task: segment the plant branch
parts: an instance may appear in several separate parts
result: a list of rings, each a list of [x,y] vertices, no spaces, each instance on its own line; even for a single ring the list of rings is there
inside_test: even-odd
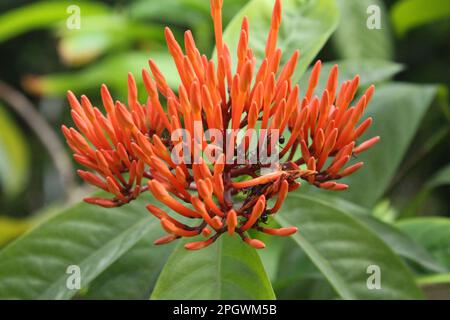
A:
[[[70,195],[70,191],[75,185],[74,172],[71,160],[67,155],[64,147],[60,140],[46,120],[37,110],[31,101],[25,96],[17,90],[0,80],[0,99],[4,100],[23,120],[28,125],[38,138],[46,149],[54,165],[60,176],[61,182],[66,196]]]

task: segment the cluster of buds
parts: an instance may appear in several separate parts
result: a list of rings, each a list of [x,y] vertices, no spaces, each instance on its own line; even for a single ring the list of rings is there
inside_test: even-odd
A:
[[[358,87],[359,78],[344,82],[338,91],[338,66],[331,69],[326,88],[320,98],[314,95],[318,81],[321,65],[320,61],[315,64],[304,96],[300,98],[300,87],[291,81],[300,54],[296,51],[284,66],[280,66],[282,51],[276,47],[281,20],[281,0],[276,0],[263,61],[257,62],[249,43],[249,21],[244,17],[241,28],[236,61],[233,68],[230,50],[222,38],[222,0],[211,0],[211,13],[213,18],[217,52],[217,62],[200,54],[190,31],[185,32],[184,51],[167,27],[165,31],[166,40],[182,83],[176,92],[169,87],[162,73],[151,59],[149,63],[150,72],[144,69],[142,75],[148,98],[144,104],[139,103],[136,82],[130,73],[128,80],[128,106],[120,102],[114,103],[106,87],[101,87],[102,99],[106,112],[105,116],[83,96],[80,102],[70,91],[68,96],[77,130],[63,126],[63,132],[77,162],[89,170],[77,172],[87,182],[112,194],[112,199],[95,197],[84,199],[89,203],[107,207],[121,206],[135,199],[142,193],[148,191],[170,211],[148,204],[147,209],[157,218],[168,235],[156,240],[154,244],[164,244],[182,237],[204,236],[203,240],[186,243],[185,248],[193,250],[203,248],[211,244],[222,234],[237,235],[254,248],[264,248],[265,244],[260,240],[250,238],[247,231],[251,229],[272,235],[289,236],[298,230],[294,227],[273,229],[266,226],[268,218],[279,211],[288,193],[300,187],[300,179],[321,188],[335,190],[345,190],[348,186],[337,181],[361,168],[362,162],[348,165],[353,155],[368,149],[378,141],[378,136],[356,146],[356,141],[372,123],[372,119],[360,120],[374,92],[372,85],[352,107]],[[257,129],[260,133],[255,136],[246,134]],[[263,161],[262,151],[271,161]]]

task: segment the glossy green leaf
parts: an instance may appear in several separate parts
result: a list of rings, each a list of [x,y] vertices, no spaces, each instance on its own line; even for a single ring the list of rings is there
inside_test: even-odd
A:
[[[276,280],[272,281],[277,298],[282,300],[287,299],[303,299],[307,300],[312,299],[334,299],[338,298],[336,292],[327,280],[321,273],[316,266],[299,246],[290,238],[285,243],[284,249],[281,255]]]
[[[329,299],[335,296],[330,292],[331,287],[317,268],[305,254],[301,248],[294,249],[293,244],[284,242],[284,249],[281,255],[281,259],[278,263],[277,274],[273,283],[277,297],[281,299],[291,299],[295,298],[310,299]],[[363,224],[379,237],[397,255],[415,263],[430,271],[437,272],[444,272],[447,270],[441,265],[426,251],[424,247],[418,244],[407,235],[394,226],[385,223],[371,216],[369,210],[340,198],[314,194],[314,199],[346,213],[351,214],[354,219]],[[267,247],[270,247],[272,243],[268,238]],[[290,195],[286,201],[296,201],[295,198],[291,200]],[[265,252],[261,252],[264,258]],[[302,193],[301,189],[297,192]]]
[[[73,3],[58,1],[41,1],[33,4],[29,4],[7,12],[1,15],[0,16],[0,42],[4,41],[29,31],[41,28],[47,28],[58,22],[64,21],[70,17],[71,13],[67,12],[68,7]],[[75,4],[79,6],[82,17],[100,14],[107,12],[108,8],[104,5],[97,2],[89,2],[79,1]]]
[[[418,244],[406,234],[394,226],[381,221],[372,216],[370,210],[340,198],[336,197],[330,197],[330,193],[326,194],[314,194],[312,197],[351,215],[361,223],[362,223],[373,232],[377,234],[396,254],[413,262],[431,271],[442,272],[443,270],[442,266],[427,252],[425,248]]]
[[[394,28],[399,35],[403,35],[410,30],[425,24],[444,19],[450,17],[450,6],[448,0],[429,0],[425,1],[421,0],[404,0],[402,1],[397,1],[393,6],[391,10],[391,18]]]
[[[13,119],[9,116],[4,107],[0,104],[0,126],[1,130],[0,139],[0,187],[7,196],[12,196],[23,190],[28,179],[30,165],[28,148],[24,136],[19,127],[15,124]]]
[[[276,216],[276,220],[283,226],[297,226],[300,230],[292,236],[295,241],[304,251],[333,287],[340,297],[347,299],[410,299],[421,298],[422,294],[415,284],[412,274],[405,265],[383,241],[376,234],[350,214],[316,198],[294,193],[284,205],[283,212]],[[367,286],[367,268],[372,265],[377,265],[381,271],[381,290],[370,290]]]
[[[158,277],[168,258],[174,247],[175,243],[168,244],[156,247],[153,243],[156,237],[153,233],[148,233],[120,258],[90,283],[87,292],[81,297],[84,299],[106,300],[127,299],[134,299],[147,300],[155,285]]]
[[[406,258],[431,271],[438,272],[442,272],[446,269],[436,261],[424,247],[414,241],[412,237],[402,232],[395,227],[391,225],[384,223],[373,217],[368,215],[361,215],[356,218],[374,232],[399,256]]]
[[[264,242],[267,246],[262,250],[258,251],[259,256],[263,264],[269,278],[272,282],[276,279],[280,264],[280,260],[283,249],[285,245],[285,239],[282,237],[275,237],[256,231],[250,230],[248,235],[252,238],[256,238]],[[267,227],[278,228],[279,226],[276,222],[272,220]]]
[[[372,207],[383,195],[396,172],[418,128],[436,93],[436,87],[399,83],[383,85],[377,88],[372,101],[366,110],[366,117],[372,116],[375,122],[367,131],[362,140],[375,136],[380,136],[381,140],[377,145],[357,156],[356,161],[362,161],[366,164],[360,170],[342,181],[351,187],[338,195],[366,207]]]
[[[420,218],[412,218],[401,220],[396,224],[399,228],[409,235],[409,236],[422,245],[439,261],[450,270],[450,219],[443,217],[422,217]]]
[[[404,69],[403,65],[393,62],[383,60],[371,59],[354,59],[350,60],[344,60],[322,63],[321,74],[314,94],[320,95],[326,87],[329,73],[332,67],[336,64],[339,66],[339,83],[348,80],[353,79],[356,75],[360,75],[360,87],[364,87],[381,82],[386,81]],[[301,90],[305,91],[308,87],[308,82],[313,68],[310,68],[301,79],[299,83]]]
[[[146,235],[151,235],[152,239],[157,238],[161,231],[158,221],[150,217],[145,209],[146,200],[142,199],[123,207],[112,209],[105,209],[85,204],[79,204],[66,210],[42,223],[30,232],[12,243],[0,252],[0,297],[11,299],[69,299],[79,292],[75,289],[67,289],[66,282],[70,274],[66,273],[69,266],[74,265],[79,266],[81,273],[81,290],[85,289],[89,283],[125,254],[131,248]],[[148,246],[148,254],[152,257],[152,250],[162,250],[154,246]]]
[[[255,249],[244,243],[238,236],[230,237],[223,235],[212,245],[199,251],[189,251],[184,248],[183,243],[178,246],[170,257],[159,278],[151,298],[156,299],[176,299],[185,300],[208,299],[252,299],[275,299],[271,284]]]
[[[324,45],[338,24],[338,10],[334,0],[285,0],[282,2],[283,14],[278,43],[278,47],[282,49],[283,55],[281,62],[282,66],[291,56],[295,50],[300,49],[300,57],[297,69],[293,78],[293,82],[297,82]],[[252,0],[237,14],[227,27],[224,33],[224,41],[228,44],[233,57],[236,56],[237,48],[242,20],[244,16],[248,16],[250,27],[249,36],[250,46],[253,50],[258,63],[262,61],[265,55],[264,51],[267,38],[270,28],[271,16],[274,4],[274,0]]]
[[[335,298],[335,292],[325,278],[304,252],[299,248],[295,249],[295,244],[288,242],[285,246],[279,262],[279,266],[277,275],[273,283],[276,294],[279,299],[330,299]],[[360,207],[351,204],[341,200],[342,201],[329,203],[333,206],[337,207],[341,210],[352,214],[354,218],[365,225],[389,246],[396,254],[413,262],[432,272],[438,272],[440,276],[448,270],[438,263],[422,246],[418,244],[407,235],[394,226],[382,222],[369,215],[367,211]],[[422,284],[422,282],[435,280],[437,279],[419,278],[417,284]]]
[[[340,58],[346,59],[365,58],[373,58],[378,59],[391,60],[393,55],[393,45],[387,13],[382,0],[339,0],[338,3],[341,14],[341,20],[339,26],[334,34],[332,39]],[[380,25],[380,29],[374,28],[369,29],[368,25],[373,26],[372,16],[375,20],[379,16]]]

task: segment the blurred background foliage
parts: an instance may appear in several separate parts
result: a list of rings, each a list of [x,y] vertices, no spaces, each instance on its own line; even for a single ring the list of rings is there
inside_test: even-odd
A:
[[[149,57],[155,60],[167,77],[169,84],[175,87],[179,81],[165,45],[163,34],[164,27],[169,24],[180,41],[186,29],[192,29],[200,51],[211,54],[214,48],[208,0],[165,0],[51,1],[1,0],[0,8],[0,246],[4,245],[59,208],[75,202],[90,191],[75,175],[74,165],[59,130],[62,123],[71,123],[68,105],[64,95],[69,88],[78,95],[86,94],[99,106],[99,91],[101,83],[107,84],[116,99],[126,99],[126,74],[130,71],[139,77],[140,70],[146,66]],[[342,21],[332,37],[317,56],[325,62],[343,60],[344,68],[349,74],[371,70],[364,79],[369,82],[390,78],[404,82],[438,85],[436,97],[424,116],[400,165],[381,200],[373,206],[373,214],[383,221],[396,224],[407,233],[414,235],[415,223],[401,223],[404,217],[450,216],[450,113],[448,96],[450,56],[450,6],[448,0],[338,0]],[[373,3],[382,9],[382,30],[374,30],[358,27],[368,19],[366,9]],[[81,30],[70,30],[66,27],[67,7],[72,4],[81,6]],[[329,297],[331,289],[315,281],[306,280],[301,285],[310,289],[308,297]],[[226,25],[248,0],[226,0],[224,15]],[[288,297],[290,288],[282,289],[291,280],[280,277],[275,286],[283,296]],[[281,263],[301,259],[302,251],[298,255],[282,255]],[[303,264],[304,269],[295,271],[307,273],[309,265]],[[431,227],[440,225],[438,220],[429,222]],[[371,192],[360,185],[361,192]]]

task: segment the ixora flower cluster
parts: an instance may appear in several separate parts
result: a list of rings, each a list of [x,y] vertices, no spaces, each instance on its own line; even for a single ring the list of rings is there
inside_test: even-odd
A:
[[[359,78],[344,82],[338,90],[338,67],[333,67],[329,75],[326,88],[320,97],[314,95],[321,67],[320,61],[316,63],[303,97],[299,98],[300,88],[291,81],[300,53],[296,51],[284,66],[280,66],[281,50],[276,47],[281,18],[281,0],[276,0],[265,51],[265,58],[257,64],[252,50],[249,46],[249,24],[247,17],[243,20],[237,52],[237,60],[233,66],[230,52],[223,40],[221,11],[224,0],[211,0],[211,11],[214,24],[217,53],[217,63],[200,54],[190,31],[185,32],[185,51],[181,48],[168,27],[165,32],[169,50],[173,58],[181,80],[178,92],[172,90],[153,61],[149,61],[151,73],[144,69],[141,74],[149,97],[144,104],[139,102],[136,83],[132,75],[128,76],[128,105],[113,100],[106,86],[102,86],[101,93],[106,116],[83,95],[79,102],[73,93],[68,93],[72,116],[78,129],[61,127],[77,162],[89,170],[77,172],[87,182],[112,194],[112,199],[96,197],[84,199],[89,203],[106,207],[117,207],[128,203],[148,190],[160,202],[171,209],[172,215],[155,205],[148,205],[147,209],[157,218],[168,235],[156,240],[154,244],[164,244],[179,238],[203,235],[206,239],[187,243],[185,247],[192,250],[203,248],[211,244],[222,234],[237,234],[247,243],[256,248],[264,248],[264,243],[257,239],[251,239],[245,231],[253,229],[272,235],[289,236],[298,230],[294,227],[274,229],[263,226],[269,216],[278,212],[289,192],[299,188],[301,179],[320,188],[332,190],[345,190],[348,186],[336,181],[357,171],[364,163],[348,164],[351,157],[373,146],[380,138],[375,137],[357,145],[356,141],[372,123],[372,119],[360,120],[374,92],[374,86],[369,87],[356,104],[351,105],[357,91]],[[250,137],[240,139],[224,139],[238,136],[237,132],[247,132],[256,128],[266,130],[264,147],[259,143],[252,152]],[[273,161],[237,161],[238,155],[258,154],[263,148],[268,156],[277,155]],[[208,157],[198,155],[220,141],[223,147],[214,147]],[[221,134],[205,139],[205,131],[213,129]],[[188,133],[187,141],[177,134],[181,129]],[[183,217],[174,217],[175,213]]]

